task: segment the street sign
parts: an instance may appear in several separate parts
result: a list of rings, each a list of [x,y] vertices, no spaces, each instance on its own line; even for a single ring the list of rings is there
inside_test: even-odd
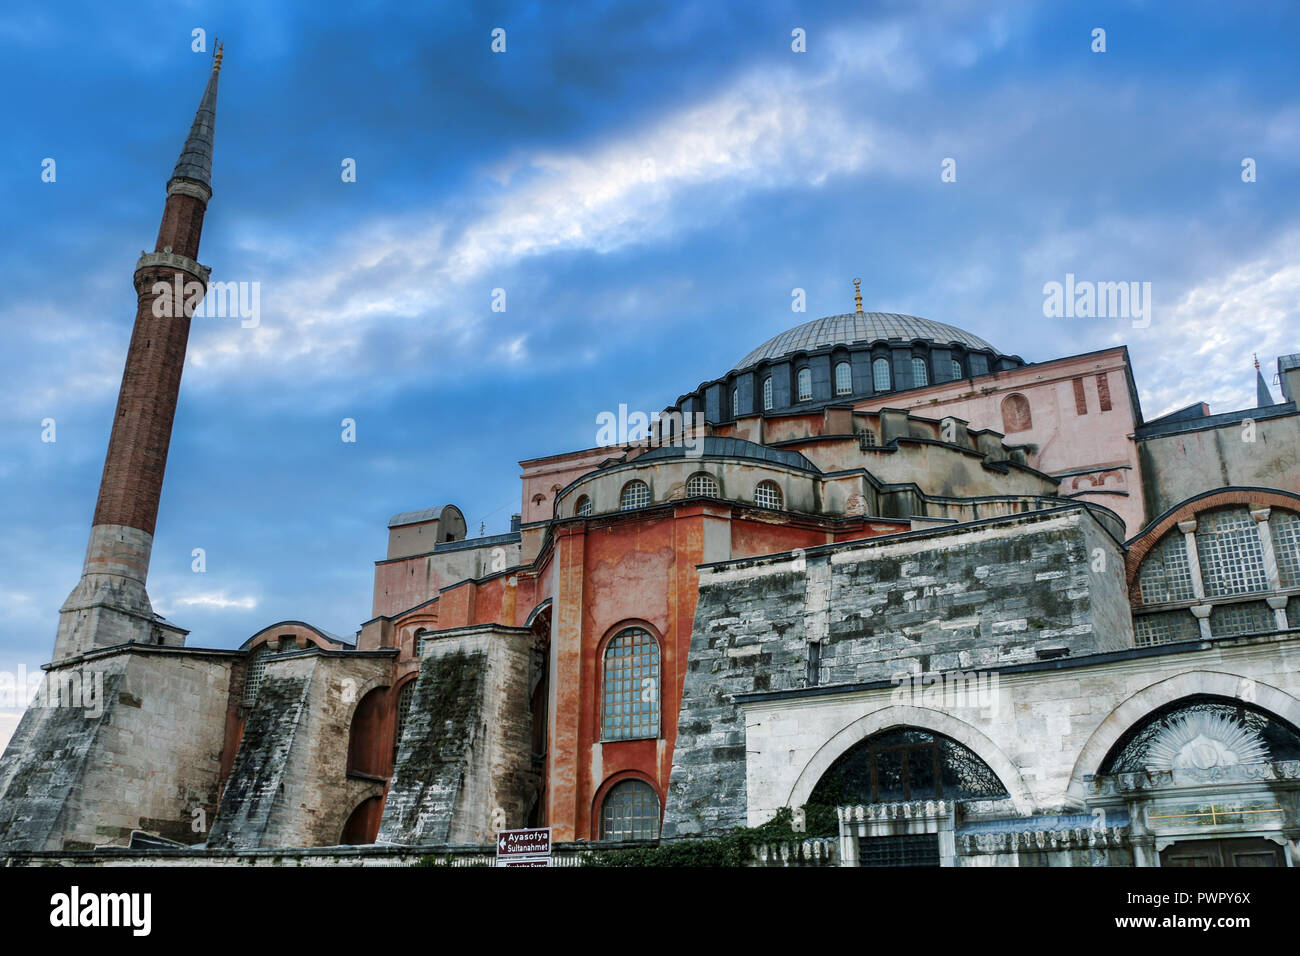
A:
[[[551,827],[497,831],[497,866],[551,866]]]

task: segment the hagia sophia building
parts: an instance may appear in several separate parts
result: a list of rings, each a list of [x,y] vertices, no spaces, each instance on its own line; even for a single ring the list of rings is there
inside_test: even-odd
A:
[[[769,339],[664,409],[647,438],[522,461],[520,512],[509,533],[471,539],[454,503],[398,514],[388,522],[388,552],[375,562],[372,615],[349,640],[299,620],[269,624],[237,649],[204,648],[152,610],[145,580],[191,318],[155,316],[175,277],[208,284],[197,254],[210,185],[220,54],[170,182],[157,242],[134,273],[139,304],[81,579],[65,602],[44,686],[0,760],[0,855],[48,862],[156,841],[196,855],[332,847],[482,847],[505,827],[550,826],[555,843],[599,846],[714,836],[816,808],[833,812],[837,833],[820,835],[827,857],[842,865],[1300,866],[1300,354],[1277,357],[1275,388],[1256,371],[1257,408],[1214,413],[1203,403],[1145,420],[1126,347],[1030,362],[945,321],[862,310],[811,320]],[[68,692],[102,680],[100,712],[66,705]]]

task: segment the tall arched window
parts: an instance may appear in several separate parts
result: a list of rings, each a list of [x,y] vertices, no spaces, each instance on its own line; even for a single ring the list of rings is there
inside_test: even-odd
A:
[[[797,393],[799,401],[807,401],[813,398],[811,378],[811,370],[805,367],[799,370],[797,374]]]
[[[921,387],[929,384],[928,371],[925,359],[921,357],[912,357],[913,383],[914,387]]]
[[[852,393],[852,379],[850,362],[839,362],[835,367],[834,379],[835,383],[835,392],[837,396],[848,395]]]
[[[1001,404],[1001,408],[1004,433],[1008,434],[1032,429],[1032,417],[1029,404],[1026,398],[1018,393],[1013,393],[1005,398]]]
[[[733,417],[738,417],[740,413],[739,391],[738,388],[733,388],[732,393],[732,413]]]
[[[872,363],[873,389],[878,392],[887,391],[891,390],[891,377],[889,363],[887,359],[883,358],[877,358]]]
[[[718,497],[719,490],[716,480],[709,474],[701,472],[693,475],[687,480],[686,492],[688,497]]]
[[[620,497],[620,510],[624,511],[644,507],[650,503],[650,491],[648,485],[642,480],[633,480],[628,482],[623,486]]]
[[[413,693],[416,681],[412,678],[404,684],[398,694],[394,738],[392,752],[392,759],[395,766],[402,736],[410,714]]]
[[[579,517],[584,517],[589,516],[592,512],[592,500],[587,495],[581,495],[578,500],[575,507],[575,515]]]
[[[780,487],[773,481],[765,480],[758,483],[755,490],[755,503],[758,507],[779,510],[783,509],[783,497]]]
[[[604,654],[602,729],[602,740],[612,740],[657,737],[659,733],[660,683],[660,662],[659,647],[654,637],[642,627],[627,628],[609,641]]]
[[[951,362],[951,372],[953,380],[961,379],[963,375],[961,364],[958,360],[954,359]]]
[[[657,793],[650,785],[640,780],[631,779],[619,782],[610,789],[603,802],[600,817],[600,841],[651,840],[658,838],[660,826],[660,805]]]
[[[773,409],[773,389],[772,378],[769,376],[764,378],[762,386],[763,406],[765,411]]]

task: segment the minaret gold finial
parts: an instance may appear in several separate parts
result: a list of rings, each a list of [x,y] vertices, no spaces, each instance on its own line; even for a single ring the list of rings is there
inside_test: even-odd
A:
[[[861,278],[853,278],[853,284],[855,288],[855,312],[859,314],[863,314],[862,301],[862,297],[860,291]]]
[[[1261,367],[1258,358],[1257,353],[1254,353],[1254,366],[1258,372]]]
[[[223,55],[223,44],[219,39],[214,56],[213,73],[219,73],[222,65]]]

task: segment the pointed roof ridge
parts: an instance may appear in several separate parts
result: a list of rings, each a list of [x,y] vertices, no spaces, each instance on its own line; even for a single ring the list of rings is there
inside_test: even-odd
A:
[[[214,55],[212,71],[194,118],[190,131],[172,174],[171,180],[183,179],[199,183],[210,191],[211,168],[215,129],[216,105],[219,75],[223,56],[223,45],[219,44]]]
[[[1273,396],[1261,372],[1257,366],[1257,380],[1256,384],[1257,390],[1257,407],[1261,408],[1270,406],[1274,404]]]

